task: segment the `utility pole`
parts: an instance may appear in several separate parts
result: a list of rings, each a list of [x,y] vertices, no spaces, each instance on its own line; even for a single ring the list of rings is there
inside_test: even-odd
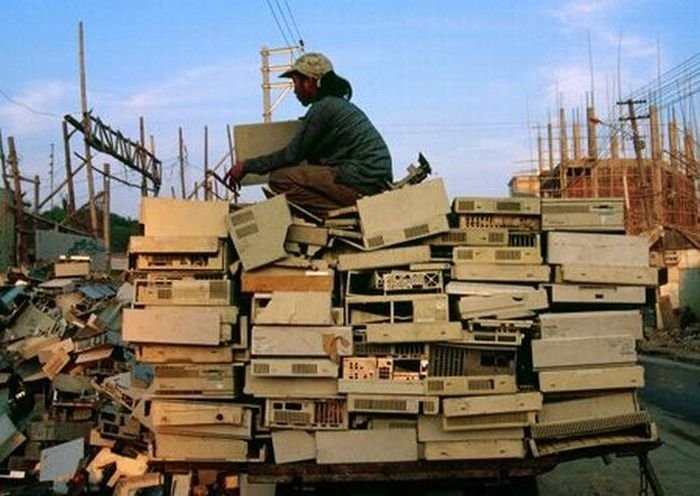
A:
[[[103,233],[104,243],[106,262],[107,274],[111,273],[111,215],[110,180],[110,164],[105,162],[103,169]]]
[[[85,56],[84,51],[84,43],[83,24],[81,20],[79,24],[79,60],[80,82],[81,107],[83,122],[85,145],[85,160],[87,164],[87,180],[89,207],[91,230],[94,237],[98,236],[98,227],[97,214],[95,202],[94,179],[93,174],[91,148],[90,146],[91,138],[91,131],[86,92]]]
[[[7,166],[6,159],[4,151],[3,142],[2,132],[0,130],[0,161],[3,183],[5,189],[9,191],[10,187],[7,171]]]
[[[15,255],[15,266],[20,267],[23,260],[24,246],[23,240],[24,218],[24,210],[22,197],[21,184],[18,161],[15,146],[14,137],[9,136],[8,139],[8,160],[12,173],[13,179],[15,207],[15,226],[16,232]]]
[[[650,210],[647,200],[648,185],[644,168],[642,153],[645,145],[640,135],[638,121],[639,118],[647,118],[650,116],[637,116],[635,110],[635,104],[642,104],[647,102],[644,100],[635,100],[629,99],[622,102],[618,102],[618,105],[627,105],[629,114],[629,117],[620,117],[621,121],[629,120],[633,134],[633,147],[638,170],[638,185],[640,202],[643,217],[642,224],[645,230],[651,228],[656,220],[649,217],[654,214]]]
[[[281,81],[271,82],[271,73],[281,73],[288,69],[294,61],[295,54],[303,52],[302,46],[292,46],[270,49],[264,46],[260,50],[261,58],[262,86],[263,96],[263,121],[267,123],[272,122],[272,112],[276,109],[293,87],[292,81]],[[270,57],[277,55],[289,55],[289,63],[274,65],[270,65]],[[280,90],[273,102],[271,93],[273,89]]]
[[[211,195],[209,174],[208,153],[208,128],[205,124],[204,131],[204,200],[207,201],[211,200]]]
[[[55,150],[55,146],[52,142],[50,149],[49,175],[50,183],[50,191],[53,192],[54,188],[54,164]],[[54,203],[52,198],[51,200],[50,207],[53,208]]]
[[[185,173],[184,166],[184,151],[183,132],[182,127],[178,127],[178,133],[179,151],[178,155],[179,165],[180,180],[181,186],[181,198],[186,199]]]
[[[139,166],[140,166],[142,170],[146,171],[145,140],[145,131],[144,118],[141,116],[139,119],[140,141],[141,150],[138,155],[140,162]],[[148,196],[148,188],[147,177],[144,173],[142,176],[141,189],[141,196]]]
[[[76,209],[75,200],[75,196],[72,167],[71,158],[70,141],[69,143],[70,136],[68,131],[67,122],[63,120],[62,125],[64,144],[64,155],[68,196],[66,216],[70,216],[74,214]]]

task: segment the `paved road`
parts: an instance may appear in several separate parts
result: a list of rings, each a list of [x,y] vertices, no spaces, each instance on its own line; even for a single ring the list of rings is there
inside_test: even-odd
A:
[[[653,357],[643,357],[642,362],[645,367],[646,386],[639,394],[644,407],[649,410],[658,426],[663,445],[648,455],[667,496],[694,496],[700,493],[700,381],[700,367]],[[540,494],[546,496],[608,495],[635,496],[639,494],[638,468],[636,458],[612,459],[611,465],[605,465],[601,459],[579,460],[560,465],[552,472],[541,477],[539,482]]]

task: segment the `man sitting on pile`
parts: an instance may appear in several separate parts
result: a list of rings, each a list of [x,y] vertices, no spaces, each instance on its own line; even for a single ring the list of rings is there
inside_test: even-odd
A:
[[[302,121],[301,128],[287,146],[273,153],[238,162],[228,171],[227,176],[232,186],[236,186],[246,173],[264,174],[270,172],[269,186],[275,193],[286,194],[287,199],[317,215],[324,216],[330,210],[353,205],[360,196],[376,194],[386,190],[392,179],[392,165],[390,153],[382,137],[363,111],[351,102],[352,88],[349,82],[335,73],[331,61],[321,53],[307,53],[298,58],[290,69],[279,76],[292,78],[294,85],[294,91],[301,104],[309,107]]]

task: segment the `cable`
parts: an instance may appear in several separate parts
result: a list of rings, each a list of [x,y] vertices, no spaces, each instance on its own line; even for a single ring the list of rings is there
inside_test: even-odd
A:
[[[279,0],[275,0],[275,2],[278,11],[286,28],[287,32],[287,33],[290,37],[292,40],[294,38],[294,34],[291,29],[287,20],[287,16],[285,15],[279,2]]]
[[[274,10],[270,2],[270,0],[266,0],[266,2],[272,14],[279,31],[283,38],[285,42],[286,46],[290,46],[289,40],[287,38],[286,34],[285,34]]]
[[[0,93],[5,99],[11,103],[24,109],[32,113],[37,115],[56,118],[61,118],[58,115],[50,112],[37,111],[28,105],[22,102],[15,100],[8,95],[0,88]]]
[[[304,43],[303,38],[299,30],[292,12],[287,1],[288,0],[284,0],[285,5],[286,7],[299,40],[299,44],[302,48],[304,47]]]

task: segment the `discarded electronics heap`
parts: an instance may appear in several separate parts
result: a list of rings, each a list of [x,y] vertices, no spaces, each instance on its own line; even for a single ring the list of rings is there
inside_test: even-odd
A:
[[[650,266],[646,239],[625,235],[622,199],[455,198],[451,205],[441,179],[430,179],[359,200],[356,206],[336,211],[321,220],[278,195],[243,208],[226,203],[143,198],[140,213],[145,235],[131,237],[129,251],[134,300],[122,312],[121,339],[145,367],[109,377],[95,372],[85,390],[95,390],[107,403],[86,403],[82,420],[98,420],[89,433],[92,445],[107,446],[114,438],[133,446],[155,470],[167,462],[306,463],[329,464],[454,460],[525,459],[594,447],[656,442],[659,438],[649,414],[640,407],[634,390],[643,386],[643,368],[638,364],[634,342],[643,338],[642,306],[652,299],[658,273]],[[71,381],[80,379],[77,340],[73,349],[51,345],[51,362],[61,359]],[[0,440],[5,458],[16,445],[8,436]],[[54,381],[53,407],[61,400],[60,387]],[[156,471],[145,485],[163,482]]]

